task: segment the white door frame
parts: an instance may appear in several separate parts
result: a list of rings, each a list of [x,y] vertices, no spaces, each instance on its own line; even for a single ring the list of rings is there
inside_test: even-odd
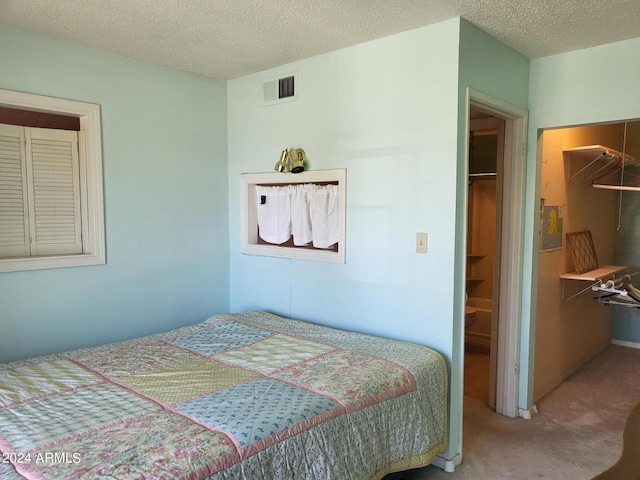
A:
[[[469,143],[470,113],[471,105],[487,113],[505,120],[505,135],[503,177],[503,203],[501,223],[501,254],[499,259],[500,285],[498,294],[499,302],[498,342],[496,356],[497,369],[496,382],[496,413],[514,418],[518,415],[518,380],[523,274],[523,253],[526,149],[527,127],[527,111],[467,87],[465,107],[465,159],[469,154]]]

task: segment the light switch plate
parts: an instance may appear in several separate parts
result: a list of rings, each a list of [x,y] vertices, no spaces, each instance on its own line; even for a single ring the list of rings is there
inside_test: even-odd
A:
[[[418,232],[416,235],[416,253],[427,253],[427,233]]]

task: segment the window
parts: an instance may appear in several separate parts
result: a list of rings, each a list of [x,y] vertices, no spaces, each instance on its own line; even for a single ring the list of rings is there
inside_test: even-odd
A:
[[[105,264],[102,171],[99,110],[97,105],[0,90],[0,106],[25,112],[36,112],[63,115],[77,119],[79,131],[17,125],[0,124],[0,272]]]

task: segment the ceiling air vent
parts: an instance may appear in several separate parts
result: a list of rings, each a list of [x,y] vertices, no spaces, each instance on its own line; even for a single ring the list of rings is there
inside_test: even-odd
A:
[[[296,74],[288,74],[264,80],[262,84],[263,90],[263,105],[271,105],[284,102],[292,101],[297,99],[296,78]]]

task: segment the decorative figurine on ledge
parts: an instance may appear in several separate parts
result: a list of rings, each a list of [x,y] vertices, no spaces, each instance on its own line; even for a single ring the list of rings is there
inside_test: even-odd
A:
[[[306,159],[306,152],[302,149],[286,149],[281,152],[280,158],[273,169],[283,173],[299,173],[304,171],[304,166]]]

